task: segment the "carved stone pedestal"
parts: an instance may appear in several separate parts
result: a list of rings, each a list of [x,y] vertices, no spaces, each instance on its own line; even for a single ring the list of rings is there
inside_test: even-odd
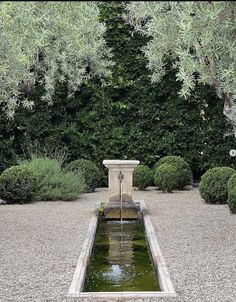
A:
[[[133,171],[135,167],[139,164],[139,161],[133,160],[104,160],[103,163],[109,170],[109,201],[105,209],[105,218],[114,220],[115,219],[120,219],[122,216],[122,219],[138,219],[138,209],[132,198],[133,186]],[[122,201],[122,207],[121,204],[121,199]]]

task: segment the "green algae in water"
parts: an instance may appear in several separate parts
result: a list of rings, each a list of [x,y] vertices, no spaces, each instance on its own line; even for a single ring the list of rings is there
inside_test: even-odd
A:
[[[95,242],[89,266],[87,272],[84,288],[84,292],[94,292],[125,291],[160,291],[160,290],[155,269],[151,260],[145,236],[144,224],[140,221],[126,222],[121,223],[116,221],[101,221],[98,226]]]

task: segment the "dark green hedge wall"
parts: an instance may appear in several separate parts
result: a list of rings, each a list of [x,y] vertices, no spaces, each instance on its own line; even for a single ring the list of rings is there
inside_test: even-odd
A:
[[[186,100],[178,96],[179,86],[175,79],[175,73],[169,64],[167,74],[160,83],[155,85],[150,82],[150,75],[146,67],[147,63],[140,49],[145,43],[147,39],[134,32],[123,20],[121,16],[126,2],[106,2],[100,1],[101,18],[106,24],[108,28],[106,38],[108,44],[113,50],[115,64],[112,77],[107,81],[107,85],[102,87],[100,81],[95,79],[84,84],[72,99],[66,99],[66,85],[60,85],[56,92],[53,105],[49,105],[38,100],[44,88],[38,87],[32,97],[36,101],[33,111],[28,112],[22,109],[18,110],[13,121],[8,121],[2,112],[0,118],[0,171],[13,163],[15,158],[12,153],[20,155],[24,146],[33,141],[37,140],[43,145],[56,145],[66,149],[68,153],[68,161],[80,158],[90,159],[95,161],[101,165],[103,159],[139,159],[142,163],[152,167],[159,158],[166,155],[180,155],[187,160],[194,172],[196,178],[207,169],[216,165],[234,165],[235,160],[230,158],[229,150],[235,147],[235,140],[233,136],[224,136],[229,127],[222,112],[223,104],[209,87],[197,87],[191,98]]]

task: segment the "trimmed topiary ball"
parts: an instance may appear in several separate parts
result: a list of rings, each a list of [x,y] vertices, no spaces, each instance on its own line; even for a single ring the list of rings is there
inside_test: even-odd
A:
[[[207,202],[210,203],[218,203],[222,204],[227,203],[228,193],[228,182],[230,178],[234,173],[235,175],[235,170],[231,168],[227,167],[218,167],[210,169],[201,177],[199,188],[199,189],[201,197]]]
[[[192,172],[190,167],[188,163],[182,158],[178,156],[167,156],[162,158],[155,164],[154,168],[154,172],[160,165],[165,164],[170,164],[176,167],[177,169],[176,177],[177,185],[176,189],[183,189],[184,186],[192,183]]]
[[[177,178],[178,174],[178,171],[176,167],[170,164],[166,163],[164,163],[156,168],[154,177],[155,185],[165,192],[171,192],[172,190],[177,188],[178,184]]]
[[[85,187],[84,192],[94,192],[95,188],[99,186],[101,181],[101,172],[100,170],[95,163],[89,160],[84,159],[81,159],[70,162],[65,168],[66,171],[77,172],[81,174],[84,178],[85,182]]]
[[[153,171],[147,166],[143,165],[139,165],[134,169],[133,178],[134,186],[138,187],[139,190],[145,190],[148,186],[152,185],[153,181]]]
[[[234,174],[229,178],[228,182],[227,186],[228,184],[228,192],[234,189],[235,187],[236,189],[236,174]]]
[[[24,203],[28,202],[33,201],[39,189],[39,184],[38,175],[32,171],[27,167],[23,165],[21,166],[13,166],[7,169],[1,174],[0,179],[0,197],[8,203]]]
[[[234,188],[228,192],[228,198],[227,202],[231,213],[236,214],[236,188]]]

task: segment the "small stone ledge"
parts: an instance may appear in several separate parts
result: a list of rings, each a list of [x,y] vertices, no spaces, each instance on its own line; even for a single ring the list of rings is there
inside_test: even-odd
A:
[[[84,292],[72,294],[68,294],[67,297],[74,298],[85,298],[104,299],[108,299],[107,302],[111,299],[140,299],[151,298],[155,298],[160,297],[158,298],[171,297],[175,297],[177,296],[175,292],[170,292],[156,291],[152,292],[148,291],[144,292],[138,291],[136,292]]]
[[[114,220],[120,220],[121,218],[125,220],[130,220],[134,219],[135,220],[139,218],[139,208],[136,203],[132,201],[122,202],[122,209],[121,211],[120,204],[121,203],[109,201],[104,211],[104,213],[105,219]]]

